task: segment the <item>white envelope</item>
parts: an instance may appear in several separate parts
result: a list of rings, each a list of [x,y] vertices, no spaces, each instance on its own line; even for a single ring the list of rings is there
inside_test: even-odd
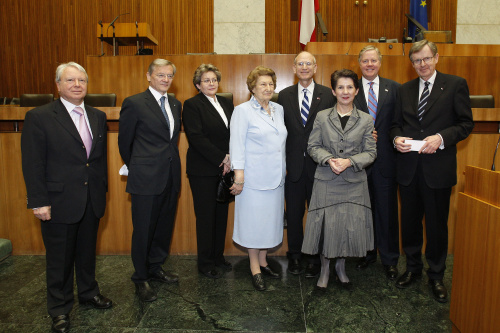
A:
[[[426,142],[427,141],[419,140],[405,140],[405,143],[410,144],[411,144],[411,151],[416,151],[418,152]]]
[[[119,175],[126,176],[128,176],[128,169],[125,163],[120,169],[119,171]]]

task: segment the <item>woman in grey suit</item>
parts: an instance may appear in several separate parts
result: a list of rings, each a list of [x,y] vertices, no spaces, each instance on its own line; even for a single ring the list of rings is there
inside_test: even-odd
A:
[[[316,289],[324,291],[328,283],[330,270],[329,266],[330,258],[337,258],[335,266],[338,281],[348,290],[353,290],[345,271],[345,257],[363,257],[368,250],[373,249],[373,225],[367,179],[365,168],[375,161],[376,155],[376,145],[372,133],[374,128],[371,116],[356,109],[353,103],[354,98],[358,92],[359,82],[356,72],[342,68],[331,75],[331,82],[333,93],[337,98],[337,104],[332,108],[318,112],[308,143],[308,153],[318,164],[315,176],[311,201],[309,208],[302,251],[308,254],[320,254],[322,266]]]
[[[193,203],[196,216],[196,225],[198,260],[198,269],[200,273],[209,278],[216,279],[222,277],[224,271],[230,271],[233,267],[223,256],[224,251],[228,211],[228,203],[220,203],[216,201],[218,183],[221,175],[230,171],[229,145],[229,123],[234,106],[230,100],[216,95],[221,78],[221,74],[217,67],[211,64],[202,64],[196,69],[193,79],[193,83],[200,93],[185,101],[182,116],[185,131],[189,144],[186,159],[186,171],[188,175],[193,198]]]
[[[276,84],[276,75],[272,69],[259,66],[252,70],[247,78],[247,87],[253,95],[249,101],[237,106],[234,110],[230,126],[230,152],[232,167],[235,173],[234,184],[231,188],[232,192],[236,196],[233,238],[234,242],[248,249],[253,284],[256,290],[261,291],[267,289],[262,274],[268,275],[272,278],[280,278],[280,274],[273,271],[267,263],[267,250],[281,244],[283,236],[284,185],[286,169],[285,154],[285,147],[287,132],[284,122],[284,114],[283,109],[280,105],[270,101],[273,95]]]

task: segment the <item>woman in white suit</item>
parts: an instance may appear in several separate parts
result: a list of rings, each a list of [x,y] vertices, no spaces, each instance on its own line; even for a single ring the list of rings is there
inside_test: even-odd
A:
[[[283,236],[284,182],[286,169],[285,160],[285,146],[287,131],[284,122],[284,114],[283,109],[280,105],[270,101],[273,95],[276,84],[276,75],[272,69],[258,66],[247,76],[247,86],[252,95],[251,99],[235,108],[230,122],[230,152],[232,167],[235,173],[234,184],[231,188],[232,192],[235,196],[235,209],[233,241],[248,249],[253,286],[260,291],[267,289],[262,275],[264,274],[272,278],[280,278],[280,274],[272,270],[267,263],[267,250],[281,244]]]

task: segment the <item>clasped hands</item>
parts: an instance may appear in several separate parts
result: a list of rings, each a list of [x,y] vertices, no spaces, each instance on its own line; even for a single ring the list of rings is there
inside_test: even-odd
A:
[[[223,175],[224,175],[231,171],[231,166],[230,155],[228,154],[226,154],[225,158],[219,166],[219,167],[223,166]]]
[[[442,142],[441,137],[437,134],[426,137],[423,141],[427,141],[426,142],[417,153],[421,154],[431,154],[435,153],[440,146]],[[395,140],[395,145],[397,150],[402,153],[406,153],[411,151],[411,144],[404,142],[407,140],[413,140],[409,137],[397,137]]]
[[[329,158],[328,162],[333,173],[337,174],[337,175],[341,173],[346,169],[351,166],[351,162],[349,159],[339,158]]]

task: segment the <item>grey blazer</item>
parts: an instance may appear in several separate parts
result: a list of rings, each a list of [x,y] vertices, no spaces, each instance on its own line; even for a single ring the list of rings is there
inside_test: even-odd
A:
[[[351,116],[343,130],[337,112],[336,105],[335,107],[318,112],[308,143],[308,152],[312,159],[318,163],[315,175],[315,179],[326,180],[332,180],[337,177],[341,177],[348,182],[359,182],[366,181],[366,173],[362,171],[374,161],[377,155],[376,144],[372,136],[372,132],[374,128],[372,118],[367,114],[357,110],[355,105]],[[353,165],[339,175],[333,173],[327,161],[331,158],[349,158]]]

